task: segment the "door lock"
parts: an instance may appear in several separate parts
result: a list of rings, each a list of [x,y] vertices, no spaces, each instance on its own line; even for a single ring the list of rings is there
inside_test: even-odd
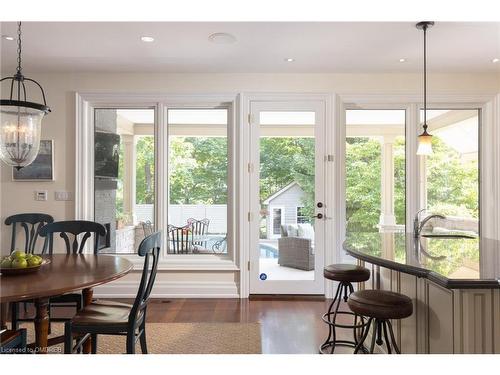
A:
[[[323,203],[322,202],[318,202],[317,205],[318,208],[322,208],[323,207]]]

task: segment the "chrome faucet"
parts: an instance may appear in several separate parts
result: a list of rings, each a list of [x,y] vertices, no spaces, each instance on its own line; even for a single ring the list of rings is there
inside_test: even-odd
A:
[[[421,212],[426,211],[426,209],[422,209],[416,213],[414,220],[414,237],[417,238],[419,237],[421,232],[425,225],[430,219],[435,218],[445,219],[445,216],[444,216],[440,214],[433,214],[426,216],[421,222],[419,216]]]

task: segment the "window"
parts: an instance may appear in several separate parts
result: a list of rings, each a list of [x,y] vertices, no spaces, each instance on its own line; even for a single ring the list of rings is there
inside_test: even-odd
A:
[[[122,109],[102,108],[94,110],[94,157],[95,161],[94,170],[94,220],[102,224],[107,228],[106,247],[103,251],[110,253],[135,253],[140,242],[144,237],[144,227],[148,225],[154,227],[155,184],[154,180],[155,172],[154,109]]]
[[[297,207],[296,212],[296,220],[297,224],[308,223],[310,223],[310,221],[309,217],[306,212],[305,213],[304,207]]]
[[[227,254],[228,211],[228,108],[168,108],[167,113],[169,150],[168,213],[168,254]]]
[[[358,109],[346,111],[346,219],[348,232],[404,231],[406,214],[405,193],[405,110],[387,110]]]
[[[423,189],[425,196],[421,206],[426,208],[433,213],[439,213],[447,216],[447,221],[437,222],[434,226],[444,225],[449,228],[439,228],[439,230],[447,229],[471,231],[477,233],[479,232],[479,109],[469,109],[449,110],[441,109],[428,111],[427,116],[430,134],[433,134],[432,141],[433,154],[421,158],[425,171],[425,176]]]

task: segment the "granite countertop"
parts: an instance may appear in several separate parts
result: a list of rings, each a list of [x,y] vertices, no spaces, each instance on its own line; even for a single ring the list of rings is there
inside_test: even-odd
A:
[[[484,238],[430,238],[422,237],[415,239],[412,233],[369,233],[353,232],[347,234],[343,247],[346,252],[356,258],[381,266],[421,277],[425,277],[447,288],[500,288],[500,241]]]

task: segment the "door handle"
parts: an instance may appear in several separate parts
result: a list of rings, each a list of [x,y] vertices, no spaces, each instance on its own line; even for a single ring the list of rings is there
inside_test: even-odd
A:
[[[317,215],[312,216],[313,218],[322,219],[324,218],[324,215],[322,213],[318,213]]]

